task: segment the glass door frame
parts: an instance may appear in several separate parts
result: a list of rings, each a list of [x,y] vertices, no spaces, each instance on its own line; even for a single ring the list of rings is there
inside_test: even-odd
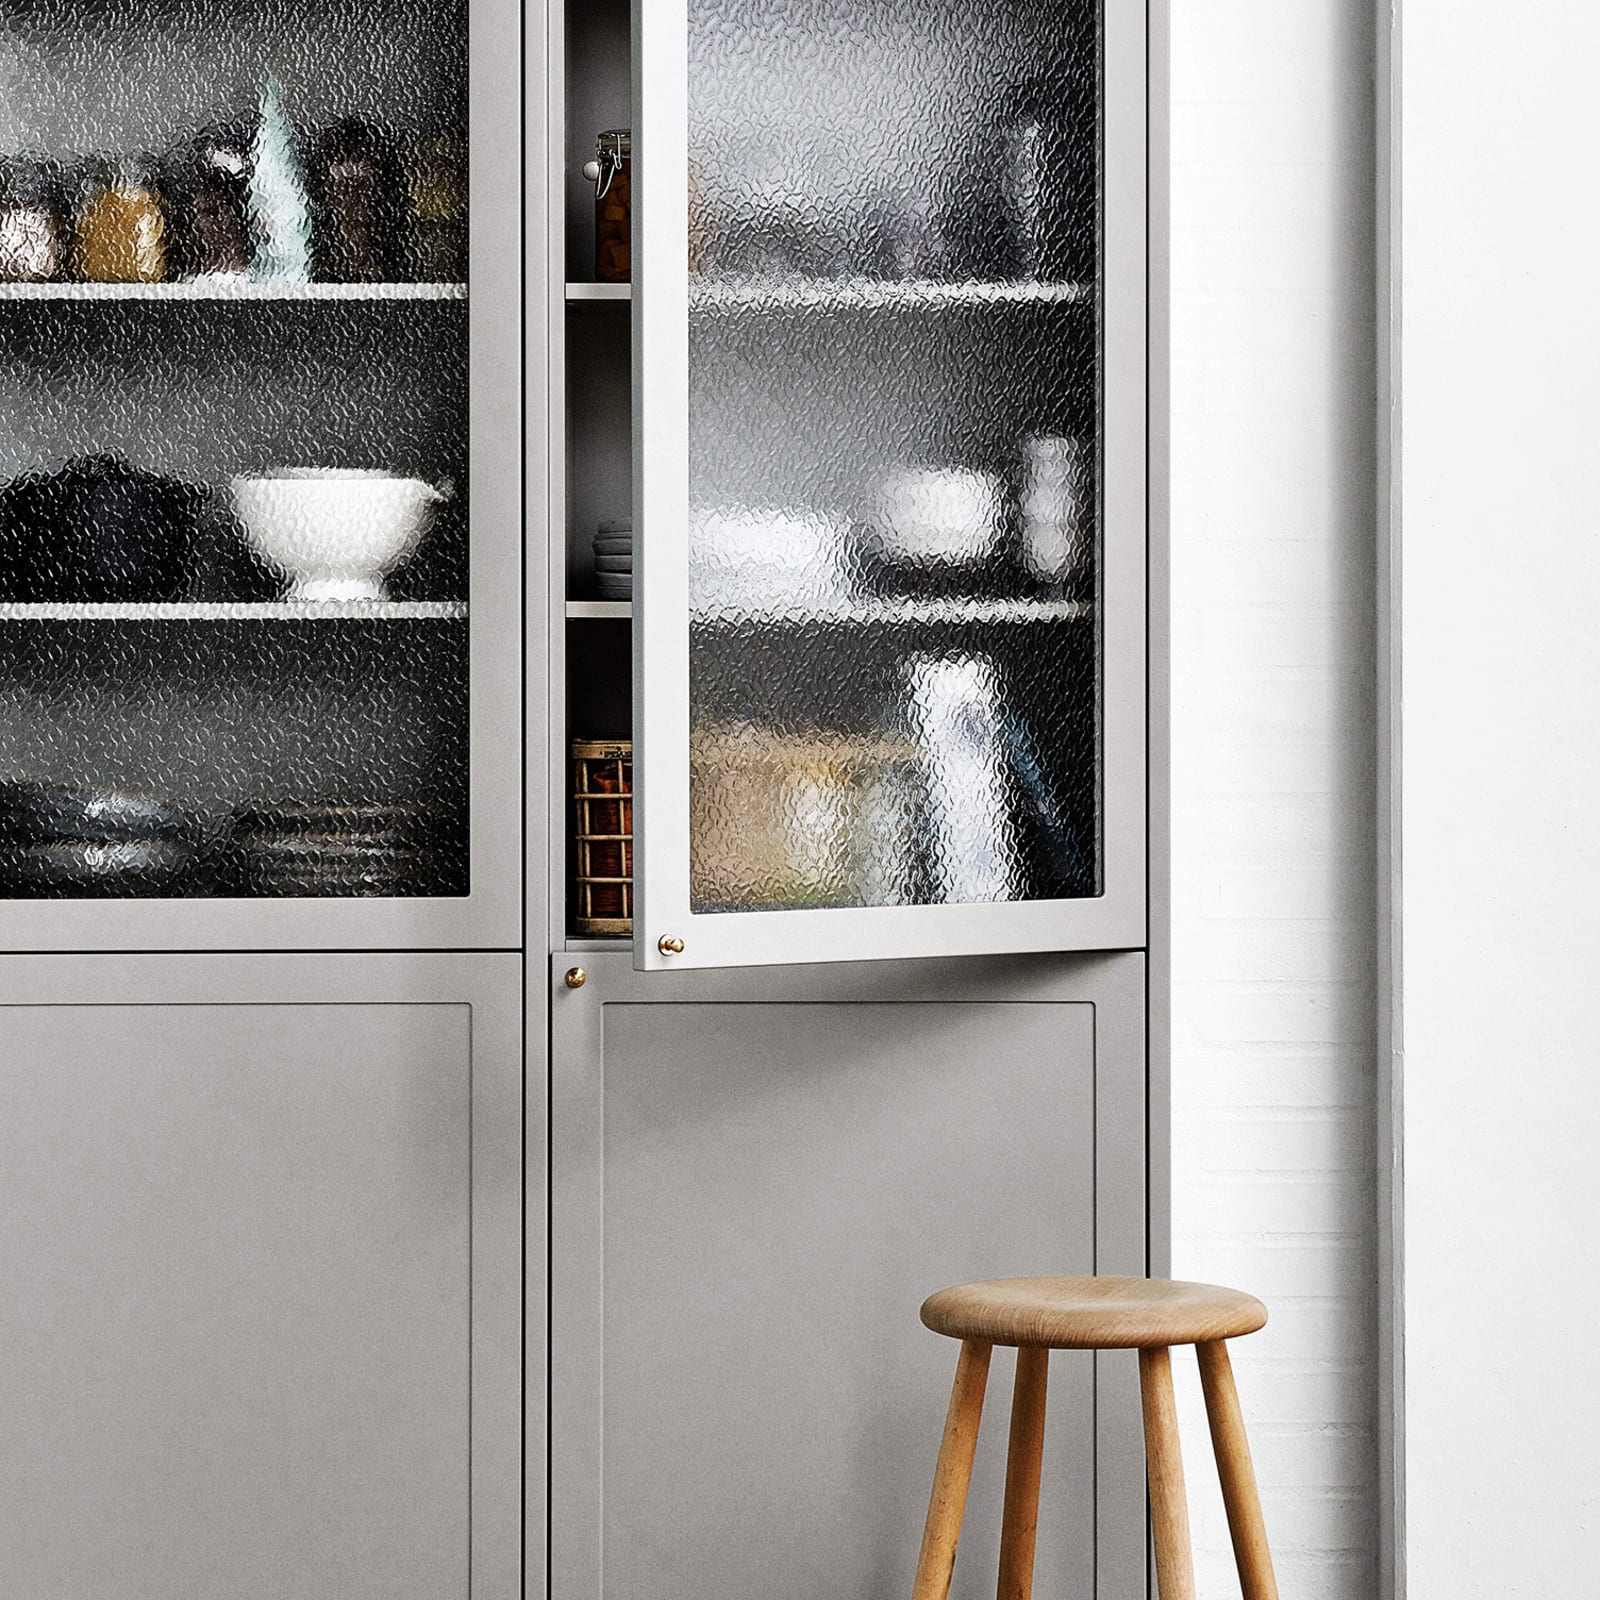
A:
[[[0,951],[133,951],[514,948],[522,944],[524,811],[523,402],[522,58],[510,44],[521,38],[522,13],[512,0],[468,0],[468,486],[470,497],[468,588],[469,893],[462,896],[371,898],[0,899]],[[203,649],[205,622],[159,624],[199,629],[197,647]],[[418,626],[455,627],[461,624],[438,620]],[[318,627],[352,627],[334,620]]]
[[[1147,942],[1148,200],[1148,21],[1144,0],[1102,0],[1102,482],[1101,625],[1102,895],[1093,898],[999,903],[692,913],[690,896],[689,445],[688,29],[687,0],[634,0],[633,291],[635,578],[634,655],[635,966],[640,970],[1141,947]]]

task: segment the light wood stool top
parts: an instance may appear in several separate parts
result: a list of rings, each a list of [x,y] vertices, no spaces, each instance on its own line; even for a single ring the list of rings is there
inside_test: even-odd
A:
[[[1258,1299],[1239,1291],[1214,1285],[1120,1277],[1042,1277],[1005,1279],[971,1283],[941,1290],[925,1300],[920,1320],[932,1331],[954,1338],[1007,1346],[1079,1349],[1158,1348],[1215,1341],[1253,1333],[1265,1325],[1268,1311]]]

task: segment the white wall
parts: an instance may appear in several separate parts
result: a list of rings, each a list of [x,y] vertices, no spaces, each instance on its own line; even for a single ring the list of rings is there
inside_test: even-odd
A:
[[[1600,140],[1600,8],[1567,0],[1518,11],[1480,1],[1411,0],[1401,11],[1401,417],[1402,887],[1407,1567],[1414,1600],[1594,1595],[1600,1587],[1600,1262],[1600,1018],[1596,1005],[1600,906],[1600,350],[1594,176]]]
[[[1270,1304],[1270,1327],[1237,1348],[1236,1363],[1283,1591],[1299,1600],[1370,1600],[1375,1591],[1372,897],[1373,274],[1373,14],[1345,0],[1173,0],[1174,1273],[1248,1287]],[[1201,1592],[1237,1593],[1192,1361],[1179,1371]]]

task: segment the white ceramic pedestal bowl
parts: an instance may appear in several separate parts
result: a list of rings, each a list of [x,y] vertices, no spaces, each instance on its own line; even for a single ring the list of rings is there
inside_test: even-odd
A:
[[[231,487],[236,511],[254,547],[290,580],[289,598],[319,602],[385,599],[382,578],[416,550],[444,493],[422,480],[397,477],[380,471],[325,469],[289,469],[269,476],[233,478]]]

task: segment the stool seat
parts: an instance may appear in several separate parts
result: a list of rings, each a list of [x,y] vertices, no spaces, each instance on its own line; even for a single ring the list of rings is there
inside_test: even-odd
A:
[[[1194,1345],[1243,1600],[1280,1600],[1226,1341],[1264,1327],[1267,1308],[1247,1293],[1207,1284],[1106,1276],[1013,1278],[963,1284],[934,1293],[921,1307],[921,1320],[930,1330],[961,1341],[913,1587],[912,1600],[948,1600],[973,1465],[993,1345],[1016,1347],[997,1600],[1031,1600],[1050,1352],[1056,1349],[1136,1350],[1146,1448],[1149,1522],[1160,1600],[1197,1600],[1169,1347]]]
[[[1120,1277],[1038,1277],[991,1280],[947,1288],[930,1296],[921,1307],[921,1320],[931,1331],[954,1338],[1008,1346],[1071,1349],[1161,1348],[1229,1339],[1257,1331],[1268,1321],[1266,1307],[1251,1295],[1217,1285]]]

